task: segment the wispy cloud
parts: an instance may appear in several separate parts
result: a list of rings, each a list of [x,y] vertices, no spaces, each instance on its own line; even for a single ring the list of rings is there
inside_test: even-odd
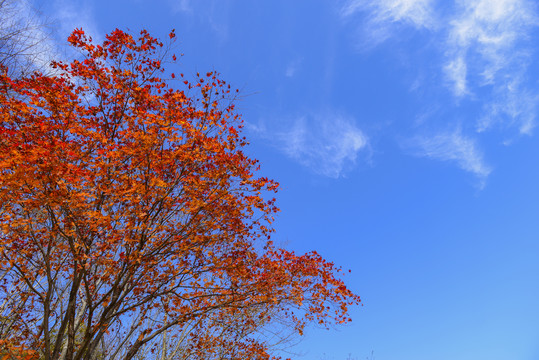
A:
[[[289,62],[286,68],[285,72],[285,76],[288,77],[293,77],[300,68],[300,67],[302,63],[302,59],[300,58],[298,58],[294,60]]]
[[[488,176],[492,171],[490,167],[484,163],[482,151],[481,153],[475,140],[462,134],[461,130],[457,130],[452,132],[444,132],[431,136],[417,136],[406,143],[405,147],[412,151],[413,155],[444,161],[453,162],[462,169],[475,175],[480,181],[480,186],[483,187]]]
[[[478,92],[489,91],[483,102],[484,113],[477,121],[477,130],[483,132],[495,125],[505,128],[516,126],[521,134],[531,135],[532,131],[535,126],[537,94],[524,82],[533,51],[530,42],[530,34],[533,27],[539,25],[539,21],[534,3],[527,0],[489,0],[461,1],[457,5],[457,11],[452,16],[447,32],[445,73],[451,84],[453,92],[457,97],[476,96]]]
[[[369,3],[362,0],[352,0],[342,9],[342,13],[345,17],[351,15],[358,11],[362,11],[369,10],[374,12],[374,21],[381,22],[389,21],[394,22],[403,22],[411,24],[417,27],[431,28],[434,24],[432,13],[432,0],[382,0]]]
[[[203,23],[203,25],[197,24],[195,26],[207,28],[211,29],[221,45],[227,43],[230,35],[230,24],[229,24],[231,1],[229,0],[210,0],[204,1],[182,0],[168,0],[164,2],[172,12],[186,15]],[[195,31],[201,31],[199,29]]]
[[[539,24],[538,5],[534,0],[455,0],[450,2],[443,0],[374,0],[370,1],[350,0],[341,10],[344,19],[349,23],[356,15],[362,15],[358,24],[361,39],[372,37],[378,41],[377,45],[391,38],[400,39],[402,26],[413,31],[422,31],[422,37],[414,39],[424,41],[424,52],[430,55],[428,70],[434,72],[422,77],[422,84],[414,83],[413,88],[432,89],[430,93],[443,94],[448,92],[454,96],[453,101],[440,98],[441,112],[446,114],[458,111],[464,99],[466,106],[474,106],[479,110],[471,112],[470,118],[460,117],[459,121],[476,125],[464,127],[468,134],[461,132],[446,134],[427,139],[420,137],[415,139],[428,157],[440,160],[452,160],[464,169],[486,179],[490,172],[488,167],[482,166],[481,158],[473,141],[474,131],[486,134],[487,130],[496,129],[504,131],[516,129],[520,135],[531,135],[535,126],[538,108],[539,90],[537,83],[529,79],[529,68],[537,49],[531,36]],[[448,119],[445,128],[457,125],[457,121]],[[432,105],[426,102],[424,106],[428,108]],[[447,81],[440,82],[440,77]],[[427,125],[427,120],[420,125]]]
[[[496,125],[506,128],[517,126],[519,134],[526,135],[532,135],[533,130],[536,126],[536,119],[539,101],[539,93],[522,85],[522,81],[516,76],[494,91],[492,95],[492,100],[484,104],[484,112],[477,122],[477,132],[483,132]]]
[[[462,96],[468,93],[466,68],[472,69],[479,79],[480,83],[474,85],[498,85],[501,79],[526,66],[529,54],[525,46],[519,46],[528,39],[528,34],[531,27],[538,24],[532,3],[525,0],[481,0],[477,1],[459,1],[457,10],[449,23],[447,38],[447,64],[445,68],[448,77],[454,84],[454,91],[457,96]]]
[[[417,29],[428,29],[437,40],[436,45],[441,43],[445,56],[444,71],[453,85],[453,91],[458,96],[468,95],[467,78],[470,71],[481,78],[481,82],[475,85],[494,84],[498,78],[506,74],[509,69],[514,69],[521,65],[526,66],[529,53],[525,47],[525,42],[529,40],[529,33],[532,27],[537,26],[539,22],[534,2],[527,0],[457,0],[450,9],[455,10],[443,13],[436,10],[446,1],[424,0],[387,0],[373,1],[351,0],[340,10],[345,19],[358,12],[368,13],[367,22],[370,26],[364,29],[364,32],[381,33],[375,28],[383,28],[386,36],[382,41],[391,36],[399,36],[398,32],[391,32],[391,24],[407,25]]]
[[[169,7],[171,8],[173,12],[175,12],[192,13],[193,11],[192,5],[190,0],[168,0],[167,2]]]
[[[455,56],[444,66],[444,70],[447,76],[452,83],[453,91],[455,95],[459,96],[463,96],[468,94],[467,80],[467,64],[463,56]]]
[[[26,0],[7,0],[2,3],[2,11],[0,29],[0,36],[2,40],[1,46],[4,59],[6,65],[10,66],[11,70],[23,72],[34,69],[38,69],[41,71],[50,71],[49,62],[56,57],[57,53],[56,47],[51,38],[48,26],[35,10],[31,3]]]
[[[392,35],[392,31],[395,26],[402,25],[410,25],[419,29],[430,29],[435,28],[437,24],[432,7],[432,0],[379,0],[375,1],[351,0],[342,8],[341,13],[343,17],[347,18],[359,12],[369,12],[368,20],[363,25],[365,28],[363,34],[368,35],[363,39],[367,42],[377,44],[383,42]]]
[[[87,34],[92,37],[95,42],[99,42],[103,41],[103,34],[99,31],[92,6],[85,2],[77,1],[79,2],[64,0],[55,0],[52,4],[52,8],[54,19],[59,25],[57,30],[60,38],[58,41],[65,44],[67,38],[75,28],[82,28],[85,32]]]
[[[316,173],[333,178],[339,178],[355,164],[360,152],[368,149],[368,138],[354,123],[353,118],[340,114],[327,112],[322,115],[307,115],[298,117],[289,121],[276,123],[272,126],[265,122],[251,128],[274,143],[275,147],[279,149],[289,157]]]

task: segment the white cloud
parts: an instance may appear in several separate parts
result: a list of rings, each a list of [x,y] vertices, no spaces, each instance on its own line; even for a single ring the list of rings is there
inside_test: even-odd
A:
[[[484,131],[496,124],[503,127],[516,126],[521,134],[530,135],[535,125],[537,95],[524,85],[525,74],[529,64],[532,50],[528,42],[531,29],[539,24],[538,18],[533,3],[526,0],[481,0],[477,1],[460,1],[459,10],[453,17],[448,31],[447,52],[448,64],[445,69],[448,77],[453,82],[453,91],[458,96],[490,88],[490,100],[484,101],[485,113],[478,119],[477,126],[478,131]],[[449,65],[458,60],[464,61],[466,67],[474,71],[469,75],[475,75],[475,80],[466,79],[466,73],[454,71]]]
[[[167,0],[168,3],[173,12],[175,12],[192,13],[193,11],[192,5],[190,0]]]
[[[230,0],[210,0],[204,1],[182,0],[166,0],[165,2],[169,9],[174,13],[180,13],[198,20],[204,23],[204,27],[208,27],[211,29],[221,45],[225,44],[228,40],[230,35],[230,26],[229,22],[230,18],[229,14],[232,3]]]
[[[516,126],[521,135],[532,135],[533,130],[536,126],[535,121],[539,100],[539,94],[528,89],[523,89],[519,78],[515,77],[504,86],[497,90],[493,95],[493,100],[485,105],[485,111],[477,123],[477,132],[483,132],[495,125],[499,125],[507,127]]]
[[[429,31],[434,43],[440,46],[445,58],[440,66],[449,81],[453,92],[458,97],[473,95],[472,87],[489,85],[496,86],[500,79],[512,76],[515,69],[526,67],[529,59],[529,52],[525,43],[529,38],[530,29],[539,24],[535,3],[530,0],[457,0],[447,8],[448,1],[442,0],[349,0],[341,10],[341,14],[345,19],[359,12],[368,14],[362,21],[362,37],[371,39],[376,45],[394,36],[400,36],[399,29],[393,25],[405,25],[417,29],[425,29]],[[445,5],[447,9],[443,11],[436,11]]]
[[[56,47],[52,40],[49,32],[49,28],[45,22],[34,9],[31,3],[26,0],[9,0],[2,3],[2,12],[0,28],[0,35],[4,40],[2,47],[2,53],[14,55],[6,64],[20,71],[28,70],[27,65],[41,71],[50,71],[49,65],[51,60],[56,58],[57,52]]]
[[[314,172],[328,177],[337,178],[341,177],[345,171],[354,165],[360,152],[368,148],[368,138],[354,123],[353,118],[334,113],[324,113],[320,115],[308,115],[299,117],[287,123],[281,123],[278,130],[275,123],[270,129],[266,123],[250,127],[263,136],[273,141],[274,145],[288,156]]]
[[[457,56],[446,64],[444,68],[445,71],[450,80],[453,82],[453,90],[456,96],[463,96],[468,93],[467,86],[467,79],[466,81],[467,73],[467,65],[465,61],[463,56]]]
[[[54,20],[59,24],[58,31],[60,37],[59,41],[62,43],[66,43],[68,37],[75,28],[82,28],[86,34],[92,37],[93,41],[98,43],[103,41],[103,34],[98,29],[97,23],[94,17],[92,7],[86,2],[62,0],[55,0],[53,4],[53,12]]]
[[[429,54],[428,66],[421,68],[423,73],[410,88],[415,89],[424,89],[418,96],[428,93],[430,100],[448,91],[454,96],[453,100],[439,97],[433,101],[441,104],[439,114],[448,114],[465,111],[469,114],[469,118],[459,117],[459,121],[474,123],[476,132],[498,129],[505,132],[517,130],[519,135],[531,135],[535,126],[539,100],[539,88],[536,81],[530,78],[529,68],[538,50],[532,37],[539,24],[538,3],[533,0],[421,0],[350,0],[342,9],[343,20],[350,21],[352,14],[363,13],[358,27],[360,31],[359,39],[374,38],[373,44],[378,45],[391,38],[402,40],[402,27],[416,31],[422,30],[421,37],[413,38],[424,40],[424,46],[421,52],[411,53],[411,56]],[[440,160],[450,160],[480,178],[486,178],[491,170],[483,164],[480,153],[471,138],[460,132],[446,133],[430,138],[417,137],[418,147],[423,149],[423,156]],[[421,117],[421,122],[416,122],[415,127],[433,126],[434,121]],[[449,120],[443,127],[458,125],[455,120]],[[429,108],[433,104],[425,103],[423,107]],[[434,115],[429,118],[444,118]],[[472,125],[464,129],[474,129]],[[425,59],[418,59],[423,64]]]
[[[519,51],[525,48],[517,46],[526,38],[531,27],[538,24],[534,9],[533,4],[526,0],[488,0],[466,1],[460,0],[458,4],[458,11],[452,15],[447,32],[447,64],[445,68],[447,76],[454,83],[454,91],[457,96],[464,96],[467,92],[465,73],[456,71],[452,65],[458,62],[468,62],[467,68],[473,68],[482,83],[474,84],[478,86],[490,84],[496,86],[500,78],[508,75],[526,65],[526,51]]]
[[[504,123],[500,120],[506,119],[506,124],[516,125],[521,133],[529,133],[533,127],[535,115],[509,110],[518,102],[529,104],[537,100],[532,91],[526,87],[522,80],[531,60],[532,50],[530,40],[531,30],[539,24],[539,18],[535,2],[528,0],[457,0],[453,4],[440,0],[376,0],[371,1],[351,0],[342,9],[342,15],[347,18],[351,15],[360,12],[367,13],[366,20],[369,25],[363,29],[363,37],[367,37],[366,32],[379,43],[392,36],[399,37],[399,31],[391,26],[397,23],[417,29],[427,29],[430,36],[430,44],[437,44],[442,56],[439,60],[439,68],[446,78],[451,91],[458,98],[469,97],[478,100],[478,92],[491,92],[490,96],[480,96],[487,113],[478,120],[478,129],[485,130],[492,124]],[[445,11],[437,11],[445,6]],[[488,98],[496,99],[491,103]],[[501,119],[495,116],[503,115]]]
[[[62,58],[61,54],[67,49],[67,38],[75,28],[83,28],[88,35],[92,36],[94,41],[101,42],[102,38],[99,33],[90,8],[81,4],[77,4],[72,1],[62,0],[53,0],[47,9],[48,17],[35,10],[35,3],[31,0],[9,0],[2,5],[4,16],[0,25],[0,36],[13,33],[13,29],[20,29],[24,27],[23,31],[14,38],[16,48],[21,48],[20,52],[25,54],[26,61],[31,63],[39,70],[51,73],[56,72],[50,66],[51,60],[57,60]]]
[[[292,77],[296,74],[300,67],[303,59],[299,58],[288,63],[288,64],[285,71],[285,76],[288,77]]]
[[[434,25],[431,6],[433,0],[379,0],[368,4],[364,1],[360,0],[352,0],[343,8],[342,13],[344,16],[348,16],[358,11],[363,11],[369,8],[375,13],[374,20],[378,22],[390,21],[395,22],[403,22],[412,24],[417,27],[424,27],[428,28]]]
[[[370,15],[365,25],[365,29],[364,34],[369,34],[365,37],[368,42],[376,44],[384,41],[391,36],[392,31],[391,27],[398,24],[411,25],[416,28],[433,29],[437,24],[432,7],[433,0],[378,0],[374,1],[354,0],[349,0],[340,12],[343,17],[348,17],[359,12],[368,12]]]
[[[433,136],[418,136],[410,140],[406,145],[414,151],[414,155],[443,161],[447,161],[455,163],[462,169],[475,175],[480,181],[482,188],[487,178],[492,171],[490,167],[484,163],[483,156],[476,143],[472,138],[464,136],[460,130],[456,130],[458,131],[441,133]]]

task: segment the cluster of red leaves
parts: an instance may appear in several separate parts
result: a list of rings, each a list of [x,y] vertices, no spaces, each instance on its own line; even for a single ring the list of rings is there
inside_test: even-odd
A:
[[[36,75],[16,80],[0,75],[0,299],[10,306],[0,309],[6,321],[0,324],[1,347],[30,345],[45,359],[81,359],[91,357],[104,342],[113,355],[128,359],[166,333],[183,330],[194,321],[214,327],[225,322],[251,329],[269,321],[272,313],[287,312],[300,333],[307,320],[323,324],[348,321],[348,306],[359,302],[359,298],[348,290],[337,276],[339,270],[315,253],[299,256],[271,245],[270,237],[276,199],[265,200],[264,193],[275,192],[279,184],[269,179],[254,176],[259,164],[241,151],[247,142],[240,134],[242,122],[234,110],[233,91],[213,72],[197,76],[195,83],[181,78],[183,90],[172,88],[162,79],[167,47],[143,30],[138,40],[118,29],[107,36],[103,45],[96,45],[78,29],[68,39],[85,57],[68,63],[56,62],[57,76]],[[191,343],[207,351],[215,341],[255,358],[269,358],[264,345],[246,336],[237,339],[213,337],[200,326],[191,332]]]

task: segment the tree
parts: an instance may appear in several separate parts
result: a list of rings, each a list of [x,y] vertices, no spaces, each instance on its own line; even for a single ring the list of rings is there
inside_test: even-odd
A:
[[[275,247],[271,241],[273,215],[278,211],[274,198],[266,198],[279,187],[273,180],[255,176],[259,163],[242,152],[248,141],[240,135],[242,120],[234,110],[232,89],[213,72],[198,76],[194,82],[182,79],[182,90],[167,86],[163,64],[170,48],[143,31],[138,39],[117,29],[100,45],[96,45],[80,30],[75,30],[67,40],[83,54],[84,59],[51,64],[60,75],[46,76],[39,74],[12,80],[5,69],[0,77],[0,263],[2,314],[6,320],[0,323],[0,345],[3,352],[13,354],[23,348],[37,349],[40,359],[136,359],[144,349],[147,359],[153,353],[167,351],[162,345],[182,341],[190,359],[271,358],[265,340],[252,335],[270,325],[274,314],[285,315],[299,334],[309,321],[324,325],[349,321],[348,306],[359,303],[359,298],[346,288],[339,275],[341,270],[314,252],[303,255]]]
[[[155,359],[168,360],[208,359],[252,358],[246,349],[236,346],[240,339],[247,339],[254,340],[259,348],[263,346],[266,352],[277,351],[284,353],[289,353],[289,349],[297,343],[297,336],[294,332],[294,324],[287,319],[284,315],[274,310],[271,315],[265,314],[263,318],[258,317],[262,311],[268,310],[264,304],[235,313],[229,319],[211,322],[206,319],[204,325],[193,323],[183,328],[181,334],[174,334],[170,337],[168,332],[162,333],[159,341],[159,345],[155,351]],[[144,346],[139,352],[140,359],[150,358],[152,346]],[[249,316],[249,321],[245,322],[245,316]]]
[[[9,68],[11,76],[18,76],[29,73],[33,70],[38,69],[43,71],[50,60],[50,56],[53,51],[47,25],[36,13],[27,0],[0,0],[0,65],[4,66]]]

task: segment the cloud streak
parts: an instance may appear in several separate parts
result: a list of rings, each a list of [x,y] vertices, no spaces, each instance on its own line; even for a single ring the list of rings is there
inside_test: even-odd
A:
[[[458,121],[465,124],[466,136],[462,131],[426,138],[415,138],[426,157],[441,160],[451,160],[465,170],[485,179],[491,171],[482,164],[476,144],[471,140],[478,132],[484,136],[490,130],[498,129],[505,132],[516,129],[519,135],[531,135],[536,123],[539,88],[535,82],[529,80],[529,68],[537,48],[533,47],[532,34],[539,24],[536,2],[529,0],[457,0],[450,2],[443,0],[374,0],[370,1],[350,0],[341,10],[342,17],[348,21],[362,15],[360,29],[361,38],[374,38],[377,45],[381,46],[382,42],[392,38],[398,39],[401,35],[400,29],[404,27],[413,31],[423,31],[419,41],[424,41],[425,52],[432,56],[428,63],[436,65],[424,71],[435,71],[421,78],[436,80],[415,85],[429,90],[431,94],[452,93],[453,101],[442,98],[441,114],[459,111],[459,107],[463,102],[478,109],[471,118],[460,117]],[[449,127],[458,125],[457,121],[448,119]],[[423,126],[433,126],[424,122]]]
[[[536,117],[515,110],[515,103],[522,102],[526,103],[525,109],[531,109],[530,105],[537,99],[523,81],[533,53],[530,42],[530,32],[539,25],[539,17],[534,3],[529,0],[459,0],[454,3],[453,10],[441,15],[441,0],[388,0],[367,2],[356,0],[351,0],[342,9],[342,16],[347,17],[359,12],[368,13],[369,25],[362,31],[371,33],[383,40],[393,36],[398,36],[398,32],[388,32],[389,27],[396,23],[418,29],[427,29],[430,33],[429,39],[437,39],[432,43],[439,44],[441,53],[439,68],[447,80],[447,85],[456,98],[478,98],[477,92],[491,91],[488,97],[494,101],[483,100],[486,115],[478,119],[478,131],[484,131],[493,125],[503,122],[518,126],[520,134],[530,134]],[[384,36],[380,37],[380,29],[384,29]]]
[[[429,28],[433,26],[434,22],[432,16],[432,0],[382,0],[369,3],[361,0],[354,0],[349,2],[342,10],[342,16],[349,16],[359,11],[363,11],[368,10],[374,13],[374,21],[381,23],[389,21],[392,22],[401,22],[411,24],[419,28],[424,27]]]
[[[402,25],[409,25],[417,29],[432,29],[436,27],[436,23],[432,7],[433,0],[380,0],[376,1],[350,0],[341,10],[341,14],[344,18],[348,18],[358,13],[365,12],[369,13],[369,17],[365,24],[364,39],[367,42],[376,45],[386,40],[391,36],[395,26]]]
[[[528,54],[520,42],[527,40],[527,35],[532,26],[537,25],[537,21],[532,4],[524,0],[481,0],[477,1],[460,1],[457,5],[459,9],[452,17],[447,33],[447,51],[448,63],[445,68],[448,78],[453,82],[455,95],[462,96],[468,93],[466,81],[467,74],[466,67],[472,68],[479,78],[479,85],[496,85],[504,75],[509,75],[517,69],[527,65]],[[463,66],[453,66],[459,63]],[[521,51],[514,51],[518,47]]]
[[[289,157],[317,174],[333,178],[342,177],[355,163],[360,153],[368,148],[368,138],[354,123],[353,118],[335,113],[326,113],[322,115],[311,114],[298,117],[290,121],[282,122],[273,128],[268,128],[267,123],[263,123],[257,126],[250,127],[262,136],[272,141],[273,145]]]
[[[479,92],[489,91],[483,102],[484,113],[476,122],[477,131],[483,132],[499,124],[502,128],[516,127],[520,134],[531,135],[535,125],[537,94],[525,83],[526,74],[533,52],[530,42],[530,33],[539,23],[535,7],[532,2],[525,0],[479,0],[475,1],[460,1],[456,4],[458,9],[452,17],[447,33],[446,52],[446,63],[444,70],[455,96],[459,98],[468,96],[477,97]]]
[[[57,20],[60,25],[58,29],[61,37],[60,42],[65,42],[67,38],[75,28],[82,28],[86,34],[92,37],[95,42],[101,42],[104,40],[103,35],[99,30],[93,14],[93,9],[86,2],[77,4],[76,2],[63,0],[55,0],[53,3],[53,9],[55,20]]]
[[[289,62],[286,68],[285,72],[285,76],[290,78],[295,76],[302,64],[302,60],[301,58],[297,58],[294,60]]]
[[[407,142],[406,147],[412,150],[412,153],[416,156],[429,158],[442,161],[446,161],[454,163],[459,166],[462,170],[472,173],[480,180],[481,187],[483,187],[487,178],[492,171],[491,167],[484,163],[482,152],[479,149],[475,140],[462,134],[460,130],[452,132],[444,132],[431,136],[418,136]]]

